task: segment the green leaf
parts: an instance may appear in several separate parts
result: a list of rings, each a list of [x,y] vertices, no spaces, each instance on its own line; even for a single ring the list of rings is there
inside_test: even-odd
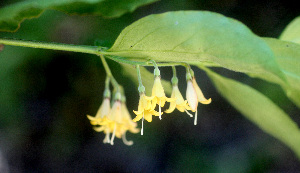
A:
[[[30,19],[35,17],[39,17],[45,10],[52,9],[61,11],[69,14],[84,15],[98,15],[106,17],[118,17],[128,12],[132,12],[140,6],[148,4],[158,0],[26,0],[21,2],[6,6],[0,9],[0,31],[16,31],[19,27],[21,22],[26,19]]]
[[[207,75],[211,78],[217,89],[221,94],[225,98],[239,111],[247,118],[267,133],[273,136],[284,143],[292,149],[300,159],[300,133],[299,128],[295,122],[280,108],[275,104],[268,98],[259,92],[252,88],[246,85],[234,80],[223,77],[207,69],[206,68]]]
[[[151,95],[152,92],[151,91],[153,86],[154,80],[154,75],[145,68],[141,66],[140,69],[141,74],[142,78],[143,85],[145,86],[146,92],[147,95]],[[138,87],[138,80],[136,68],[133,67],[133,66],[125,64],[121,64],[123,68],[122,69],[122,73],[123,75],[128,77],[133,80],[137,87]],[[172,91],[172,87],[170,82],[163,79],[161,81],[165,91],[165,93],[170,95]]]
[[[296,18],[289,24],[287,26],[284,30],[282,34],[280,35],[280,39],[282,40],[289,41],[300,44],[300,16]]]
[[[135,22],[123,30],[112,47],[108,50],[107,54],[116,55],[133,59],[145,60],[150,58],[157,61],[182,62],[186,62],[192,64],[196,64],[209,63],[213,65],[220,66],[235,71],[256,74],[269,74],[279,80],[286,80],[276,63],[272,52],[266,43],[262,39],[251,32],[245,25],[235,20],[216,13],[204,11],[178,11],[176,12],[169,12],[161,14],[147,16]]]
[[[274,52],[275,58],[282,71],[285,75],[287,79],[288,84],[284,83],[279,83],[285,91],[288,97],[299,107],[300,107],[300,45],[290,42],[284,41],[278,40],[280,39],[265,38],[265,40]]]

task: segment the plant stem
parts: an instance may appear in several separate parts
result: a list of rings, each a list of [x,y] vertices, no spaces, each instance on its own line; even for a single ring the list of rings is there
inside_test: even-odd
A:
[[[173,76],[173,77],[177,77],[176,71],[176,67],[174,66],[172,66]]]
[[[144,93],[145,91],[145,87],[143,86],[141,76],[140,69],[139,65],[136,66],[138,79],[139,84],[138,91],[139,89],[139,93]]]
[[[78,45],[67,44],[57,43],[46,43],[33,41],[17,40],[0,38],[0,44],[16,46],[28,47],[35,48],[50,49],[54,50],[58,50],[67,51],[84,53],[93,54],[97,54],[101,53],[100,49],[102,48],[97,46]]]
[[[109,67],[103,55],[99,55],[105,70],[107,75],[110,79],[113,86],[118,92],[119,90],[119,85],[118,83],[113,76]]]
[[[108,59],[109,58],[120,63],[123,63],[132,65],[153,66],[158,69],[158,66],[165,66],[180,65],[185,66],[187,69],[189,66],[187,63],[179,62],[156,63],[154,60],[146,61],[133,61],[128,58],[115,56],[114,56],[110,54],[114,52],[107,52],[105,51],[105,47],[96,46],[82,45],[77,45],[58,43],[51,43],[32,41],[20,40],[12,39],[0,38],[0,44],[25,47],[36,48],[46,49],[57,50],[75,52],[92,54],[99,55],[108,55]]]
[[[136,66],[137,71],[138,81],[140,86],[144,85],[142,83],[142,82],[140,70],[139,65]]]

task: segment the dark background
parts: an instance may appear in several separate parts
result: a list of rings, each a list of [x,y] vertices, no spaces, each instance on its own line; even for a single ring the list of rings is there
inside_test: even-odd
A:
[[[136,143],[129,147],[123,144],[120,139],[116,139],[114,146],[103,144],[104,134],[94,132],[85,114],[95,114],[102,101],[102,95],[104,88],[105,72],[98,57],[86,54],[7,46],[0,54],[0,173],[11,172],[145,172],[281,172],[300,172],[300,164],[293,152],[279,141],[265,133],[239,113],[218,94],[212,84],[203,71],[194,68],[198,82],[205,95],[212,98],[213,102],[209,105],[199,105],[198,126],[193,126],[193,119],[184,113],[175,112],[164,116],[162,122],[156,117],[153,122],[144,124],[144,136],[128,134],[128,138]],[[36,19],[26,20],[21,24],[21,28],[15,33],[0,33],[0,37],[5,37],[52,42],[93,45],[96,39],[104,46],[111,46],[123,28],[135,21],[150,14],[179,10],[205,10],[217,12],[236,19],[248,26],[255,34],[265,37],[278,37],[288,23],[300,14],[299,6],[294,1],[275,0],[271,1],[235,0],[203,0],[199,1],[191,0],[182,1],[178,0],[170,1],[163,0],[150,5],[139,8],[134,12],[115,19],[104,19],[98,16],[69,16],[57,11],[48,10]],[[214,69],[218,72],[228,77],[234,78],[255,88],[269,97],[289,114],[300,125],[299,110],[288,100],[278,86],[238,73],[231,72],[223,69]],[[138,99],[137,84],[119,74],[119,64],[109,61],[113,73],[121,84],[125,86],[128,107],[130,112],[137,109]],[[171,68],[161,68],[162,78],[171,79]],[[184,68],[178,68],[179,80],[184,81]],[[0,5],[5,6],[13,1],[1,1]],[[180,84],[181,92],[186,90],[184,82]]]

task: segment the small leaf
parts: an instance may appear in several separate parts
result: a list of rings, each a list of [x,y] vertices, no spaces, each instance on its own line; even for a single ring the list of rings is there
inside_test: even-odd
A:
[[[16,31],[19,27],[21,22],[26,19],[30,19],[35,17],[39,17],[45,10],[52,9],[61,11],[69,14],[86,15],[98,15],[106,17],[118,17],[128,12],[132,12],[140,6],[148,4],[158,0],[95,0],[26,0],[21,2],[6,6],[0,9],[0,31]]]
[[[143,85],[145,86],[146,92],[147,95],[151,95],[151,91],[153,86],[154,80],[154,75],[145,68],[141,66],[140,65],[140,70],[142,78]],[[125,64],[121,64],[123,68],[122,74],[130,78],[135,82],[137,87],[138,87],[138,81],[136,68],[133,67],[133,66]],[[172,91],[172,87],[170,82],[163,79],[161,81],[165,91],[165,93],[170,95]]]
[[[266,43],[260,38],[251,32],[246,26],[239,22],[216,13],[203,11],[179,11],[177,12],[169,12],[161,14],[147,16],[135,22],[123,30],[112,47],[108,50],[107,54],[116,55],[133,59],[145,60],[150,58],[157,61],[182,62],[186,62],[192,64],[197,64],[208,63],[226,68],[234,71],[257,74],[266,73],[271,75],[280,80],[286,80],[276,63],[272,52]]]
[[[280,35],[280,39],[285,41],[289,41],[300,44],[300,16],[296,18],[289,24],[287,26],[284,30],[282,34]]]
[[[276,61],[280,67],[280,68],[287,78],[287,80],[288,84],[279,82],[278,84],[280,84],[285,91],[288,97],[299,107],[300,107],[300,45],[290,42],[282,41],[278,39],[266,38],[265,39],[266,43],[270,46],[274,53]]]
[[[267,133],[268,133],[284,143],[292,149],[300,159],[300,133],[299,128],[295,122],[282,110],[268,98],[259,92],[252,88],[246,85],[234,80],[223,77],[207,69],[206,68],[207,75],[211,78],[217,89],[221,94],[225,98],[239,111],[247,118],[258,126]]]

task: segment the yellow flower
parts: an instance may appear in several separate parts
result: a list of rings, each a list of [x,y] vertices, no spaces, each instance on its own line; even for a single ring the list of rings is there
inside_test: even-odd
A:
[[[95,117],[93,117],[89,115],[87,115],[87,118],[91,121],[89,122],[93,125],[101,125],[107,123],[108,121],[107,117],[106,117],[110,111],[111,110],[110,105],[110,99],[108,96],[106,99],[105,97],[100,107],[97,112]]]
[[[138,111],[133,111],[137,116],[132,120],[135,122],[136,122],[143,118],[147,120],[148,122],[152,122],[152,115],[159,116],[159,113],[154,110],[151,105],[151,101],[153,98],[154,97],[149,97],[147,96],[143,93],[141,93],[140,96],[138,108]]]
[[[195,125],[197,124],[197,109],[198,105],[197,94],[195,89],[193,85],[191,80],[188,80],[187,83],[186,97],[188,102],[191,109],[191,111],[195,112],[194,126]]]
[[[121,108],[121,110],[123,114],[123,118],[127,127],[128,127],[128,130],[132,133],[138,133],[140,131],[137,127],[136,129],[137,125],[137,123],[133,121],[127,108],[125,103],[123,101]]]
[[[102,131],[106,134],[105,138],[103,142],[106,143],[110,143],[112,146],[114,143],[114,137],[121,138],[126,145],[131,145],[134,143],[131,141],[127,141],[126,137],[125,135],[128,130],[133,133],[138,133],[139,129],[136,128],[137,124],[136,123],[132,121],[131,117],[127,109],[125,102],[121,102],[121,95],[120,93],[116,93],[115,98],[115,100],[111,109],[109,113],[105,116],[106,120],[105,122],[98,123],[95,125],[101,125],[99,126],[94,127],[94,130],[98,132],[102,132]],[[111,138],[110,139],[110,134],[112,134]]]
[[[193,87],[195,88],[197,96],[198,101],[203,104],[210,104],[211,102],[211,98],[207,99],[205,98],[202,92],[195,79],[195,76],[192,80]]]
[[[100,127],[94,127],[94,130],[98,132],[104,131],[104,132],[108,137],[105,138],[104,143],[110,142],[111,145],[115,144],[114,143],[114,139],[115,137],[124,139],[127,141],[123,142],[128,145],[133,145],[132,141],[128,142],[124,136],[127,130],[129,130],[132,132],[137,133],[139,130],[135,128],[137,126],[132,121],[129,114],[127,115],[124,111],[124,109],[120,100],[116,100],[114,103],[112,108],[110,112],[107,117],[108,120],[106,124],[101,125]],[[109,138],[110,133],[112,133],[112,136],[110,140],[108,140]],[[126,106],[125,107],[127,110]]]
[[[193,112],[197,111],[198,102],[197,98],[197,94],[195,89],[193,85],[191,80],[188,80],[187,83],[186,97],[190,107]]]
[[[175,102],[171,102],[170,105],[169,109],[168,109],[164,112],[169,113],[170,113],[174,111],[176,107],[180,112],[183,112],[187,110],[191,110],[191,109],[188,104],[186,99],[185,101],[182,95],[179,90],[178,85],[173,85],[172,90],[171,98],[175,98],[176,100]]]
[[[148,122],[152,122],[152,115],[159,116],[159,113],[154,110],[151,105],[151,101],[153,98],[154,97],[149,97],[144,94],[145,93],[140,93],[139,105],[138,106],[138,111],[133,111],[136,115],[136,117],[132,120],[135,122],[140,121],[138,120],[142,119],[142,124],[141,135],[143,135],[143,122],[145,118]]]
[[[166,101],[171,102],[173,102],[177,99],[173,98],[167,98],[165,95],[165,93],[162,85],[161,82],[160,76],[156,76],[154,82],[152,90],[152,98],[153,96],[152,103],[152,109],[155,109],[157,103],[159,106],[159,117],[161,120],[161,115],[162,115],[161,111],[161,107],[164,107]]]
[[[189,105],[191,109],[191,111],[195,112],[194,126],[195,125],[197,124],[197,110],[198,102],[202,103],[203,104],[207,104],[211,103],[211,99],[206,99],[203,94],[194,77],[192,79],[190,74],[187,74],[187,86],[186,97],[188,101]]]
[[[126,106],[125,102],[122,102],[121,110],[122,110],[123,115],[123,119],[125,123],[126,126],[131,133],[137,133],[141,130],[135,127],[137,127],[137,123],[133,121],[129,112]],[[126,132],[122,135],[122,139],[124,143],[124,144],[128,145],[132,145],[133,143],[133,141],[127,141],[126,136],[125,137]]]

